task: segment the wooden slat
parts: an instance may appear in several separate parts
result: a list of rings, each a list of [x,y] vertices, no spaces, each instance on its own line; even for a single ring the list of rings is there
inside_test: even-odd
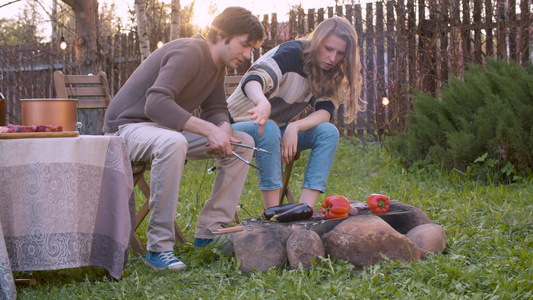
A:
[[[229,97],[237,88],[242,78],[242,75],[227,75],[225,79],[225,89],[226,97]]]
[[[228,85],[235,84],[239,84],[242,78],[242,75],[227,75],[225,78],[225,84]]]
[[[74,96],[86,97],[90,96],[91,97],[107,97],[106,91],[102,86],[98,87],[97,86],[89,87],[80,87],[82,86],[72,87],[68,86],[66,87],[67,95],[69,96],[76,97]]]
[[[66,75],[66,85],[71,84],[88,84],[86,85],[93,84],[103,84],[102,78],[99,76],[94,75],[90,76],[84,75]]]
[[[107,108],[107,107],[109,103],[105,100],[79,100],[78,103],[78,108],[83,109],[90,109],[103,108]]]

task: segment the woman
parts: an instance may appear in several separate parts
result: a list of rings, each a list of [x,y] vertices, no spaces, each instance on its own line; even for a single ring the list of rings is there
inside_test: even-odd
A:
[[[344,104],[348,122],[353,121],[359,109],[358,103],[362,84],[360,59],[356,33],[352,25],[344,18],[335,17],[323,21],[306,39],[287,42],[271,50],[255,62],[244,76],[238,88],[228,99],[228,103],[233,129],[246,132],[254,138],[256,146],[270,151],[272,155],[256,152],[256,164],[265,171],[258,171],[260,188],[265,208],[278,205],[281,187],[281,164],[290,162],[298,151],[312,149],[307,165],[299,202],[314,206],[320,194],[324,193],[338,143],[339,133],[335,126],[330,123],[334,111],[340,104]],[[309,106],[314,110],[305,117],[291,121]]]

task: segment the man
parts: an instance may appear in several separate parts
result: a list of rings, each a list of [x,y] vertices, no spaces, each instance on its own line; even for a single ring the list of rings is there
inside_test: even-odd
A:
[[[234,132],[229,122],[224,89],[225,67],[235,68],[251,56],[251,50],[261,44],[264,37],[263,27],[257,18],[244,8],[230,7],[214,18],[206,41],[198,34],[193,37],[171,41],[150,55],[134,72],[117,94],[107,109],[104,124],[104,133],[123,136],[131,160],[151,162],[151,194],[149,204],[151,214],[147,235],[148,242],[145,262],[156,270],[167,269],[180,270],[187,266],[172,254],[175,238],[173,223],[176,215],[180,181],[186,159],[191,160],[221,157],[210,197],[200,215],[196,225],[195,245],[206,244],[214,238],[213,230],[229,225],[233,218],[247,174],[249,166],[233,156],[230,141],[253,145],[253,138],[242,132]],[[251,160],[253,151],[238,146],[234,151],[245,159]],[[191,114],[196,108],[201,108],[200,116],[196,117]]]

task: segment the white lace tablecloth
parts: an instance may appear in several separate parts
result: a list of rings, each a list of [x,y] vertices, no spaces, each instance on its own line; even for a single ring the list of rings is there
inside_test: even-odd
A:
[[[16,292],[12,271],[50,270],[88,266],[104,267],[114,279],[120,279],[127,260],[135,213],[131,166],[122,137],[111,136],[87,136],[72,138],[5,139],[0,139],[0,298],[16,299]]]

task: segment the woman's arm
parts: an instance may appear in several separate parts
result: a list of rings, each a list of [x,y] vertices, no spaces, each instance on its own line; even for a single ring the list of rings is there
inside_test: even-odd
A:
[[[288,124],[286,129],[283,135],[281,143],[281,150],[282,160],[284,164],[288,163],[292,161],[297,152],[298,136],[298,132],[307,130],[312,128],[322,123],[327,122],[332,118],[329,112],[323,109],[318,110],[313,112],[304,118],[298,120]]]
[[[247,97],[255,104],[254,108],[247,112],[251,115],[251,119],[254,120],[254,124],[260,125],[259,136],[263,136],[264,127],[266,123],[270,116],[271,110],[271,105],[270,103],[263,93],[262,86],[260,82],[253,80],[247,82],[244,88]]]

